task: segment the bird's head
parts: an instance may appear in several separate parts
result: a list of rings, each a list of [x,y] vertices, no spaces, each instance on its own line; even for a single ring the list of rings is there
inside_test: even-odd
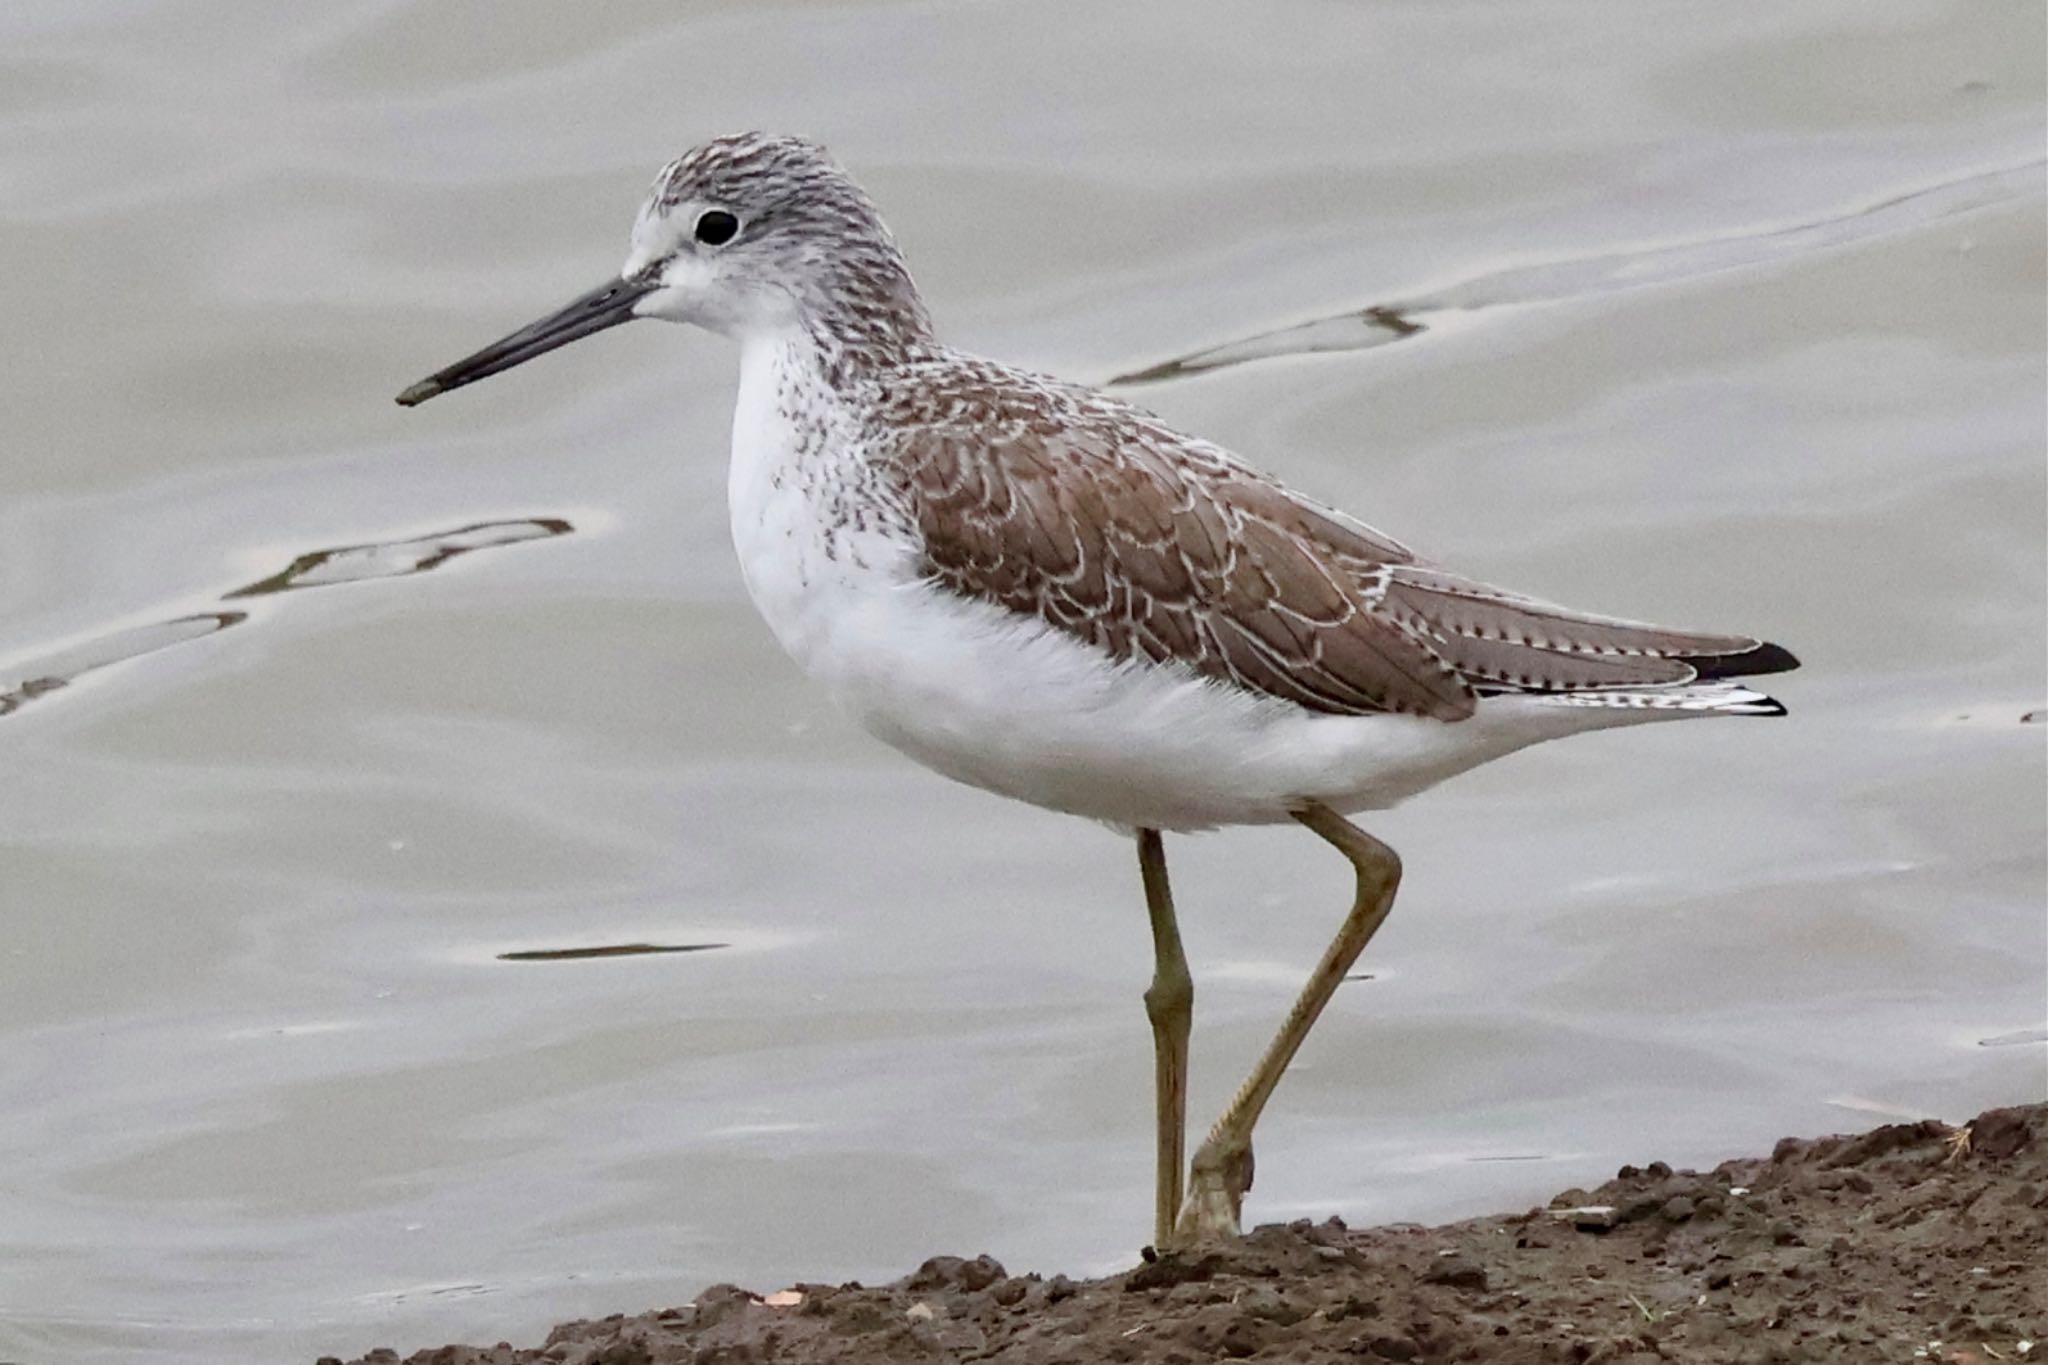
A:
[[[407,406],[507,369],[567,343],[638,317],[692,323],[734,337],[806,332],[837,346],[898,346],[927,336],[930,323],[896,245],[871,201],[821,146],[803,139],[748,132],[707,141],[662,169],[634,224],[628,256],[618,275],[550,314],[408,388],[397,400]]]

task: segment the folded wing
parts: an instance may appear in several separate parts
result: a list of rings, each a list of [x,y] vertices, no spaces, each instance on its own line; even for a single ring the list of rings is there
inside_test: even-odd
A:
[[[1793,666],[1790,654],[1744,637],[1681,632],[1574,612],[1423,565],[1406,548],[1342,514],[1305,499],[1214,446],[1182,436],[1144,414],[1081,391],[1049,386],[994,395],[973,389],[939,421],[893,423],[887,467],[924,541],[926,573],[944,588],[1037,618],[1122,660],[1181,663],[1204,676],[1330,714],[1409,713],[1456,721],[1472,714],[1482,692],[1654,687]]]

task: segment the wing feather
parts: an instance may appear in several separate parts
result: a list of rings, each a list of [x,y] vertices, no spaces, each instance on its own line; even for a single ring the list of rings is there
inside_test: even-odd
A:
[[[1199,675],[1331,714],[1404,712],[1453,721],[1472,715],[1481,689],[1556,692],[1681,684],[1772,648],[1743,637],[1689,633],[1570,611],[1437,569],[1364,524],[1300,496],[1213,445],[1180,435],[1145,413],[1089,391],[958,360],[905,386],[867,436],[923,540],[924,572],[944,587],[1039,619],[1118,658],[1180,663]]]

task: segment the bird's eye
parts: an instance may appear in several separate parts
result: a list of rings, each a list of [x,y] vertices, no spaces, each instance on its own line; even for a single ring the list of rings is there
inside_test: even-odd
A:
[[[695,224],[694,233],[696,241],[710,245],[720,245],[732,239],[739,230],[739,220],[731,213],[720,210],[712,210],[702,214]]]

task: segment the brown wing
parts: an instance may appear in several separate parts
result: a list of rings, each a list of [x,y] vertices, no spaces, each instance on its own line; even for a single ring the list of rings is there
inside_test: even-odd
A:
[[[1403,547],[1325,509],[1315,508],[1210,446],[1190,441],[1128,408],[1071,402],[1059,390],[1023,390],[998,398],[985,392],[941,422],[896,427],[891,464],[924,541],[927,572],[952,590],[1033,615],[1118,657],[1181,662],[1200,674],[1332,714],[1404,711],[1455,720],[1471,713],[1476,696],[1448,665],[1406,628],[1371,609],[1387,568],[1413,559]]]
[[[1334,715],[1394,711],[1458,721],[1474,712],[1479,690],[1553,691],[1682,683],[1700,675],[1699,659],[1754,651],[1757,642],[1737,637],[1688,634],[1579,614],[1433,569],[1395,542],[1339,513],[1308,501],[1214,446],[1181,436],[1142,412],[1066,386],[1026,387],[992,365],[988,375],[971,374],[940,412],[899,410],[878,442],[925,544],[925,571],[949,589],[1034,616],[1121,659],[1176,660],[1203,675]]]

